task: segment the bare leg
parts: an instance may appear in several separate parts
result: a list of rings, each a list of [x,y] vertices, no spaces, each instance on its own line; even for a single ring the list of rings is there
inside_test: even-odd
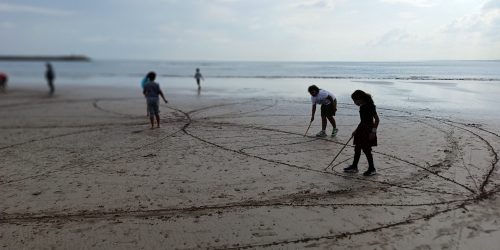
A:
[[[50,90],[50,95],[53,95],[54,91],[54,88],[53,81],[54,80],[50,79],[49,78],[48,83]]]
[[[148,117],[150,118],[151,127],[149,128],[153,129],[154,127],[154,117],[152,116]]]
[[[325,116],[321,116],[322,122],[322,130],[326,130],[327,122],[327,118]]]
[[[326,118],[330,121],[330,122],[334,129],[335,127],[336,129],[336,122],[333,116],[330,116]]]
[[[155,116],[156,118],[157,126],[159,129],[160,125],[160,118],[159,114],[156,114]]]

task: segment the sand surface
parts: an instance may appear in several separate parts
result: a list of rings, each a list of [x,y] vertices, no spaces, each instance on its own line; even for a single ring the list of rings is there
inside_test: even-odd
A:
[[[371,177],[343,173],[342,169],[352,161],[353,149],[350,143],[334,162],[330,163],[349,138],[359,121],[358,108],[351,103],[340,102],[336,118],[339,130],[336,138],[317,139],[313,136],[320,127],[319,114],[307,137],[303,136],[309,120],[310,104],[305,99],[281,98],[222,98],[193,94],[176,95],[175,91],[166,96],[171,103],[161,105],[162,128],[150,130],[146,115],[145,102],[136,89],[95,88],[91,89],[62,87],[56,96],[48,99],[44,89],[11,89],[9,93],[0,95],[0,249],[196,249],[200,248],[229,249],[235,248],[280,249],[496,249],[500,243],[500,213],[498,155],[500,151],[500,123],[444,118],[430,111],[416,112],[399,108],[377,107],[381,121],[378,134],[379,146],[373,149],[378,175]],[[360,163],[361,173],[367,166],[363,154]]]

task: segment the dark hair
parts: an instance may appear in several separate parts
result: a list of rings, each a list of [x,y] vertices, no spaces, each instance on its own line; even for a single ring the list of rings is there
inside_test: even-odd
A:
[[[319,89],[316,85],[312,85],[308,87],[308,92],[314,91],[319,92]]]
[[[152,71],[147,74],[147,78],[151,81],[154,81],[156,77],[156,73]]]
[[[367,93],[361,90],[356,90],[352,93],[351,98],[354,100],[361,100],[367,103],[374,104],[374,102],[370,94]]]

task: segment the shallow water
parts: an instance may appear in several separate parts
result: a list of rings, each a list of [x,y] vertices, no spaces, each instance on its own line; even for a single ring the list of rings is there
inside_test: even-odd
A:
[[[340,103],[351,103],[350,94],[358,88],[372,94],[377,106],[391,108],[403,108],[414,111],[429,112],[442,112],[446,116],[463,116],[469,119],[484,118],[489,119],[496,118],[495,104],[500,98],[500,61],[431,61],[409,62],[251,62],[163,61],[93,61],[89,63],[75,62],[53,62],[56,73],[56,87],[69,86],[87,86],[92,89],[98,86],[137,87],[140,93],[140,82],[145,73],[154,69],[158,74],[157,80],[168,95],[176,94],[199,95],[218,97],[263,97],[295,99],[309,102],[309,95],[306,90],[309,85],[314,84],[335,94]],[[45,87],[44,72],[44,64],[39,62],[0,62],[0,70],[9,73],[9,87]],[[200,68],[206,80],[201,82],[202,88],[199,92],[192,76],[196,67]]]

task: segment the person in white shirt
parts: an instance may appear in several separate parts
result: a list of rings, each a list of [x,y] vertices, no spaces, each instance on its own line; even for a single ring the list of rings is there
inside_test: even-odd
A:
[[[332,137],[336,136],[338,130],[336,127],[336,122],[334,118],[337,110],[337,101],[335,96],[331,93],[325,90],[319,89],[316,85],[312,85],[307,89],[311,96],[312,105],[312,109],[311,122],[314,121],[314,118],[316,110],[316,104],[321,104],[322,130],[315,135],[318,137],[325,137],[326,133],[327,119],[331,124],[333,128],[331,135]]]

